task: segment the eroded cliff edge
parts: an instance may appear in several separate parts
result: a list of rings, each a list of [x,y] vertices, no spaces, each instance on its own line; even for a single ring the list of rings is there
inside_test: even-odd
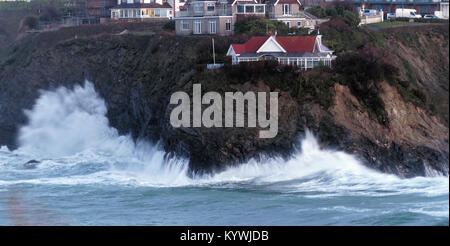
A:
[[[109,123],[123,134],[131,133],[134,137],[161,142],[169,157],[180,156],[189,158],[191,170],[195,172],[212,171],[264,156],[280,156],[288,159],[306,129],[311,130],[318,138],[323,147],[345,151],[354,154],[367,165],[381,171],[405,177],[425,175],[448,174],[449,164],[448,139],[448,24],[378,33],[363,30],[357,35],[365,35],[355,49],[340,49],[339,44],[332,47],[342,54],[339,66],[333,69],[322,68],[307,72],[266,64],[210,71],[204,70],[202,64],[211,62],[210,37],[177,37],[154,23],[106,26],[90,26],[74,28],[65,28],[55,32],[28,35],[15,43],[0,67],[0,144],[15,148],[17,129],[27,122],[22,110],[31,108],[41,89],[49,89],[83,83],[85,79],[90,80],[107,103]],[[263,140],[258,138],[258,128],[173,128],[169,123],[169,116],[173,105],[169,104],[170,95],[176,91],[187,91],[191,96],[193,83],[202,83],[202,91],[279,91],[279,129],[277,137]],[[224,55],[230,43],[243,41],[246,37],[216,37],[217,60],[226,62]],[[337,40],[332,31],[328,33],[329,41]],[[327,26],[323,26],[324,40],[327,39]],[[128,32],[120,34],[126,27]]]

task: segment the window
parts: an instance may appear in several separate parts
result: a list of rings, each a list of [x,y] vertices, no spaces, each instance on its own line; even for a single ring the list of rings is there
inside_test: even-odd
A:
[[[279,63],[283,65],[287,65],[288,63],[288,58],[279,58]]]
[[[288,64],[292,66],[297,66],[297,59],[295,58],[289,58],[288,60]]]
[[[313,59],[311,58],[307,58],[307,64],[306,68],[313,68]]]
[[[256,5],[258,6],[255,6],[255,12],[258,13],[264,13],[265,11],[264,10],[264,6],[260,5]]]
[[[285,21],[284,23],[286,24],[289,29],[291,27],[290,23],[291,25],[290,21]]]
[[[297,24],[298,28],[302,27],[302,22],[300,21],[299,20]]]
[[[258,61],[258,58],[254,58],[250,57],[251,58],[238,58],[238,61],[241,62],[254,62]]]
[[[214,3],[209,3],[207,6],[207,11],[209,12],[213,12],[215,10],[215,6]]]
[[[154,15],[157,17],[160,17],[160,9],[155,9],[154,11]]]
[[[290,8],[290,4],[283,4],[283,15],[290,15],[291,13]]]
[[[226,31],[231,31],[231,20],[227,20],[226,23]]]
[[[245,12],[248,13],[254,13],[255,12],[254,7],[253,5],[246,5],[245,8]]]
[[[120,10],[120,18],[124,18],[124,11],[122,10]]]
[[[319,65],[319,58],[314,58],[313,63],[313,67],[315,67]]]
[[[193,33],[196,34],[201,34],[202,32],[202,22],[200,20],[196,20],[195,22],[194,20],[194,28]]]
[[[227,5],[226,3],[222,3],[222,15],[227,15],[227,8],[228,10]]]
[[[216,21],[209,21],[209,31],[211,34],[215,34],[216,32]]]
[[[300,67],[300,68],[305,69],[306,67],[305,66],[306,64],[305,59],[300,59],[300,65],[299,63]]]
[[[194,6],[194,12],[197,13],[202,13],[203,11],[203,3],[195,3]]]
[[[189,30],[189,22],[184,20],[181,21],[182,30]]]
[[[237,12],[240,13],[244,13],[244,9],[245,11],[244,5],[237,5]]]

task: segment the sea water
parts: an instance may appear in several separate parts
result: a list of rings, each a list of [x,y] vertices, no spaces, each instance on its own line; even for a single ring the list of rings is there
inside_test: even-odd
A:
[[[351,155],[338,151],[321,149],[311,132],[300,139],[298,152],[290,160],[272,158],[265,161],[252,161],[212,175],[194,176],[188,174],[187,160],[178,159],[166,160],[160,146],[142,141],[134,142],[130,136],[120,136],[116,130],[109,126],[105,102],[99,96],[91,83],[87,82],[84,86],[77,86],[72,90],[61,88],[54,91],[44,91],[31,110],[25,112],[29,120],[27,125],[21,127],[18,138],[20,147],[12,152],[5,147],[0,148],[0,225],[449,225],[449,177],[422,177],[403,179],[366,168]],[[41,161],[35,166],[23,165],[30,160]]]

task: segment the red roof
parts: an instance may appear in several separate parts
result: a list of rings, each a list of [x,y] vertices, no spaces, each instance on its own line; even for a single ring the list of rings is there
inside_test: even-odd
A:
[[[275,37],[275,40],[288,52],[313,52],[316,39],[316,36],[286,36],[284,37]]]
[[[282,36],[280,37],[276,36],[275,38],[276,42],[282,46],[285,51],[289,52],[313,52],[316,40],[316,36]],[[243,44],[232,44],[233,49],[236,54],[251,53],[256,53],[259,48],[266,42],[269,37],[267,36],[254,36],[245,43]]]
[[[232,44],[232,46],[236,54],[249,53],[253,53],[257,51],[266,41],[269,37],[267,36],[255,36],[251,38],[245,43],[243,44]]]

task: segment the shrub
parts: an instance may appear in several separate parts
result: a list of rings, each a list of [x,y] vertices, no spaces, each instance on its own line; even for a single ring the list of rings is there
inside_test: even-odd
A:
[[[388,55],[383,52],[383,50],[372,47],[366,47],[365,49],[357,52],[350,52],[339,56],[334,62],[333,68],[340,76],[341,83],[348,85],[353,94],[367,110],[371,116],[377,119],[380,123],[385,125],[388,124],[387,119],[387,114],[385,111],[383,102],[379,96],[377,83],[383,81],[394,81],[398,74],[398,70],[393,66],[384,62],[384,58]]]
[[[326,12],[325,8],[324,8],[321,6],[313,6],[315,7],[308,8],[306,11],[311,14],[319,18],[324,18],[329,16]]]
[[[33,15],[31,16],[29,16],[25,17],[24,21],[24,25],[28,27],[30,29],[36,29],[38,27],[39,21],[38,17]]]
[[[344,18],[350,26],[355,27],[357,27],[358,26],[360,22],[360,18],[358,14],[352,11],[346,10],[344,10],[341,16],[344,17]]]
[[[275,21],[264,18],[252,17],[248,17],[248,18],[235,22],[235,32],[239,34],[256,35],[266,35],[271,32],[272,34],[276,32],[280,35],[297,34],[307,34],[309,29],[301,28],[290,28],[284,23],[280,21]]]
[[[175,21],[173,20],[169,20],[168,23],[167,21],[165,25],[164,23],[163,29],[169,31],[174,31],[175,29]]]
[[[48,5],[43,9],[42,13],[39,18],[40,18],[41,21],[51,21],[60,20],[62,16],[61,12],[54,6],[52,5]]]

